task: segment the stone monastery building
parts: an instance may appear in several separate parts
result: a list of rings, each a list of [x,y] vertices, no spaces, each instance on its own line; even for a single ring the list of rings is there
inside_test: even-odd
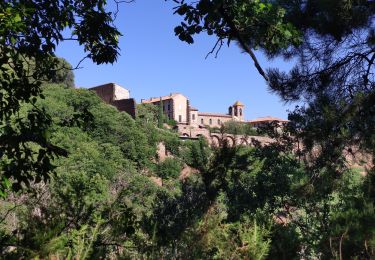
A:
[[[98,96],[105,102],[108,104],[115,106],[119,111],[123,111],[129,113],[134,119],[136,115],[136,101],[132,98],[130,98],[130,91],[114,83],[109,83],[95,87],[89,89],[95,91]]]
[[[246,121],[244,115],[244,109],[245,105],[238,101],[228,108],[228,113],[226,114],[202,112],[191,106],[188,98],[179,93],[171,93],[171,95],[140,100],[142,104],[152,104],[159,106],[162,101],[163,110],[170,120],[171,119],[176,121],[179,127],[184,126],[188,126],[192,128],[204,128],[205,126],[214,127],[220,127],[224,122],[233,121],[242,122],[251,124],[256,127],[262,124],[275,121],[281,124],[288,122],[289,121],[269,116]],[[130,91],[114,83],[109,83],[89,89],[96,92],[98,96],[102,98],[107,103],[116,107],[121,111],[125,111],[135,118],[136,114],[136,103],[134,99],[130,98]]]
[[[163,110],[170,120],[171,119],[175,120],[179,124],[183,124],[197,127],[202,126],[219,127],[224,123],[232,120],[241,122],[245,122],[243,113],[244,109],[244,105],[238,101],[233,105],[228,108],[228,114],[210,113],[204,112],[200,112],[195,108],[191,106],[189,100],[183,95],[179,93],[172,93],[168,96],[164,96],[157,98],[153,98],[146,100],[142,99],[141,102],[143,104],[149,104],[160,105],[161,100],[163,104]]]

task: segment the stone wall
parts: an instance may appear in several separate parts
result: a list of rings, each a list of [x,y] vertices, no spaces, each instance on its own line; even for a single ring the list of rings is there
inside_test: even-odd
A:
[[[216,127],[220,128],[223,123],[233,120],[233,119],[231,116],[227,115],[214,114],[204,113],[198,113],[198,121],[199,125],[205,125],[211,127]]]
[[[187,105],[187,98],[184,96],[180,94],[175,94],[173,97],[173,102],[174,116],[174,120],[179,123],[186,124],[188,123],[187,113],[188,109]]]
[[[136,117],[136,102],[135,100],[130,98],[130,92],[126,89],[114,83],[110,83],[102,85],[96,87],[90,88],[90,90],[95,91],[98,96],[105,102],[108,104],[115,106],[119,111],[126,112],[134,118]]]
[[[98,96],[102,98],[101,99],[107,103],[111,103],[112,101],[125,99],[129,99],[130,97],[130,92],[126,89],[114,83],[109,83],[101,85],[94,87],[89,89],[95,91]]]
[[[136,116],[137,112],[136,105],[137,107],[136,101],[132,98],[128,99],[118,100],[116,100],[111,103],[114,106],[120,111],[125,112],[132,116],[134,119]]]
[[[198,127],[198,126],[200,123],[199,119],[198,112],[197,110],[190,110],[190,125],[195,126],[193,127]]]
[[[184,96],[182,94],[176,93],[172,93],[168,96],[163,96],[159,98],[155,97],[148,99],[142,99],[141,102],[143,104],[153,104],[157,106],[161,105],[160,104],[161,99],[163,103],[163,109],[164,113],[168,116],[169,119],[172,119],[179,123],[186,124],[188,124],[188,99]]]
[[[130,94],[129,90],[126,89],[116,84],[115,83],[113,87],[114,89],[113,94],[114,92],[114,99],[112,100],[121,100],[128,99],[130,98]]]
[[[250,136],[236,135],[228,134],[212,133],[206,128],[198,127],[200,128],[184,125],[178,125],[178,129],[177,129],[179,133],[181,138],[196,139],[202,137],[206,139],[210,145],[217,146],[222,146],[226,142],[230,146],[239,145],[252,146],[254,142],[260,143],[261,145],[265,145],[274,142],[275,140],[268,137],[262,136]]]

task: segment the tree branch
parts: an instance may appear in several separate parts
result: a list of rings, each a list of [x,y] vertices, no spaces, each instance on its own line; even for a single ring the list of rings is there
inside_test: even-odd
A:
[[[228,15],[225,10],[223,6],[219,8],[219,11],[222,16],[224,20],[229,26],[235,37],[245,52],[247,52],[250,56],[254,62],[254,64],[260,75],[268,82],[269,80],[268,76],[266,74],[262,68],[254,53],[250,47],[245,41],[236,27],[232,20]]]
[[[219,38],[210,52],[206,55],[205,59],[207,59],[209,55],[213,54],[215,52],[215,58],[217,58],[218,54],[221,49],[223,45],[223,39],[221,38]],[[217,48],[218,46],[218,50]],[[216,52],[214,51],[216,50]]]

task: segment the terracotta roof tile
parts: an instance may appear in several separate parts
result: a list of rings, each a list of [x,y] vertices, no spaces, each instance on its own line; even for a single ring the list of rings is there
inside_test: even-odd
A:
[[[166,96],[150,98],[151,99],[145,99],[141,100],[142,105],[143,104],[159,102],[161,98],[162,101],[171,99],[178,95],[181,95],[178,93],[173,93],[173,94]]]
[[[225,114],[213,113],[206,112],[202,112],[197,114],[199,115],[197,116],[206,116],[221,117],[225,117],[230,118],[233,116]]]
[[[251,120],[247,121],[250,123],[268,122],[279,121],[277,122],[281,122],[285,123],[290,121],[283,119],[275,117],[269,116],[265,116],[267,117],[261,117]]]

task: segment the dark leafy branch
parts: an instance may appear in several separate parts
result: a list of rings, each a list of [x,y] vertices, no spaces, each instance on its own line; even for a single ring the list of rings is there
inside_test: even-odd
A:
[[[53,157],[67,154],[60,149],[51,144],[47,133],[51,120],[43,110],[34,109],[24,118],[19,118],[20,105],[25,102],[35,106],[37,96],[43,97],[41,93],[41,84],[46,81],[51,81],[64,67],[54,56],[55,46],[65,39],[61,32],[66,29],[70,29],[72,33],[71,39],[76,41],[84,47],[88,57],[98,64],[115,62],[118,55],[118,40],[120,33],[113,24],[113,15],[105,10],[105,1],[72,1],[68,0],[52,1],[48,0],[38,1],[27,1],[9,0],[0,3],[0,132],[0,153],[2,164],[0,168],[0,189],[2,193],[12,182],[14,190],[20,189],[21,185],[48,179],[48,174],[53,168],[52,162]]]

